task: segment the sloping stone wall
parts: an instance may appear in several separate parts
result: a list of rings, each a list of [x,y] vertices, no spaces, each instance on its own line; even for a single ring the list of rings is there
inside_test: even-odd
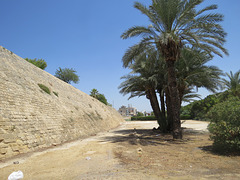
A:
[[[114,109],[102,103],[77,89],[29,63],[13,53],[0,46],[0,160],[14,156],[23,153],[29,152],[59,144],[72,140],[89,136],[101,131],[107,130],[118,126],[123,120],[119,113]],[[46,94],[37,84],[42,84],[50,88],[51,94]]]

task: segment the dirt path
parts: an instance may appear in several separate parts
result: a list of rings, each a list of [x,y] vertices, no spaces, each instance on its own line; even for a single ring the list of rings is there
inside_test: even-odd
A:
[[[0,164],[0,179],[6,179],[11,172],[21,170],[24,174],[24,179],[28,180],[53,179],[69,180],[96,179],[190,179],[240,179],[239,166],[240,168],[240,156],[234,157],[221,156],[211,153],[210,148],[211,143],[208,139],[209,136],[206,130],[207,122],[191,121],[186,121],[181,125],[187,129],[184,130],[184,139],[180,141],[173,141],[170,134],[163,135],[153,131],[152,128],[158,125],[154,122],[127,122],[123,124],[118,128],[108,132],[101,133],[96,136],[81,140],[48,150],[23,157],[6,162]],[[19,162],[19,164],[13,164],[13,162]]]

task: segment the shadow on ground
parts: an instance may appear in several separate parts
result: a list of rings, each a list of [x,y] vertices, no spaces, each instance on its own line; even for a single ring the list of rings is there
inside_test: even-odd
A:
[[[218,149],[214,149],[213,145],[209,145],[211,146],[202,146],[198,148],[202,150],[203,150],[203,151],[214,155],[223,156],[228,156],[226,157],[233,156],[240,156],[240,152],[236,151],[237,152],[233,152],[225,151],[221,149],[217,150]]]
[[[139,144],[143,146],[153,145],[158,146],[156,145],[161,145],[180,144],[185,144],[194,139],[194,137],[190,137],[189,135],[195,135],[200,134],[203,132],[195,131],[190,129],[184,130],[184,138],[180,140],[173,140],[172,135],[171,133],[161,133],[157,130],[149,129],[129,129],[125,130],[118,130],[113,132],[115,135],[102,138],[101,142],[110,142],[112,143],[125,142],[129,143],[131,145],[135,145]]]

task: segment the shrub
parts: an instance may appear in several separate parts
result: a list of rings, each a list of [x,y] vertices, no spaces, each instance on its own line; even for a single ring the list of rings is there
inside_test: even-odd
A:
[[[42,84],[38,84],[38,85],[42,90],[48,94],[50,94],[51,93],[49,88],[46,86]]]
[[[191,116],[191,115],[186,114],[184,115],[180,115],[180,119],[183,120],[188,120],[192,119]]]
[[[106,105],[112,106],[107,102],[107,100],[104,94],[100,94],[97,89],[96,90],[95,88],[91,90],[90,95],[91,96],[94,98],[98,99],[98,100]]]
[[[206,115],[209,110],[215,105],[219,102],[218,95],[216,94],[212,94],[214,95],[210,95],[205,98],[205,99],[193,102],[191,109],[191,113],[190,111],[191,116],[193,119],[202,120],[207,120]]]
[[[189,119],[193,119],[193,117],[191,115],[192,104],[188,104],[190,105],[187,105],[183,107],[181,107],[180,114],[180,119],[186,119],[184,120]]]
[[[33,59],[25,58],[25,60],[29,62],[30,63],[31,63],[36,66],[39,67],[39,68],[44,70],[47,66],[47,64],[45,60],[41,59],[35,59],[37,58]]]
[[[207,115],[210,119],[211,120],[210,124],[208,128],[211,134],[210,137],[214,142],[213,143],[213,149],[217,151],[229,153],[227,152],[235,152],[240,151],[240,99],[236,97],[235,98],[231,98],[228,100],[224,102],[220,103],[216,105],[209,111]]]
[[[137,116],[139,117],[144,116],[144,114],[140,112],[137,112]]]
[[[63,69],[59,67],[59,69],[57,69],[55,73],[55,77],[59,78],[60,79],[65,82],[70,84],[71,82],[78,83],[79,81],[79,76],[77,75],[75,70],[71,68],[65,68]]]
[[[154,116],[140,116],[142,117],[138,116],[133,116],[132,118],[131,116],[131,121],[135,121],[133,120],[138,121],[145,121],[156,120],[156,117]]]
[[[105,98],[104,94],[98,94],[97,98],[98,100],[106,105],[108,105],[108,103],[106,97]]]

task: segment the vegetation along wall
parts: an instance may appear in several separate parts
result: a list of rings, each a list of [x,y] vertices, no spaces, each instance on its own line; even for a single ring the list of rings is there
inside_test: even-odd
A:
[[[0,46],[0,160],[14,156],[23,153],[29,152],[59,144],[72,140],[89,136],[101,131],[107,130],[118,126],[123,120],[120,114],[114,109],[104,104],[66,83],[33,65],[11,52]]]

